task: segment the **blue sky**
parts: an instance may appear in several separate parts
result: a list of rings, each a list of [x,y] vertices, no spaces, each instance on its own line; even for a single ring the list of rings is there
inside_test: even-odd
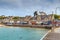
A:
[[[34,11],[43,11],[47,13],[47,14],[51,14],[53,10],[54,12],[56,8],[56,7],[60,7],[60,0],[0,0],[0,15],[13,16],[20,16],[33,15]],[[58,8],[57,13],[58,15],[60,12],[59,13],[60,9],[60,8]]]

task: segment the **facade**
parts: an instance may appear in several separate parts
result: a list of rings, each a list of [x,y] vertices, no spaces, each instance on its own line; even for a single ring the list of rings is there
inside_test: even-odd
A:
[[[13,23],[20,23],[23,24],[21,23],[25,24],[23,23],[27,24],[25,23],[32,24],[30,23],[34,24],[38,23],[39,24],[43,22],[50,21],[54,20],[54,15],[52,14],[48,15],[44,12],[36,12],[38,11],[35,12],[33,17],[31,16],[19,17],[19,21],[18,19],[14,20],[13,19],[14,17],[13,16],[9,16],[2,20],[0,20],[0,22],[8,23],[6,22]]]
[[[38,22],[41,21],[50,21],[54,20],[54,15],[53,14],[49,15],[48,15],[44,12],[40,12],[40,15],[38,15],[35,17]],[[38,14],[38,13],[37,12],[37,14]]]
[[[9,16],[3,19],[3,23],[14,21],[12,20],[13,16]]]

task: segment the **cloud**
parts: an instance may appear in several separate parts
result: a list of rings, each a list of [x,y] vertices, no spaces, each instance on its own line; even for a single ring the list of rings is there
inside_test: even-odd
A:
[[[1,4],[0,2],[0,5],[2,5],[6,6],[4,5],[8,6],[9,6],[9,5],[13,7],[17,7],[21,8],[22,7],[27,7],[25,8],[30,7],[39,7],[37,6],[42,7],[54,7],[59,6],[60,2],[60,0],[0,0]],[[3,3],[4,3],[4,4],[3,5]]]
[[[0,0],[0,7],[3,8],[18,8],[18,3],[17,5],[18,1],[16,0]]]
[[[12,9],[13,11],[13,8],[15,13],[16,13],[20,12],[21,13],[27,13],[25,14],[29,13],[32,13],[37,10],[40,11],[44,11],[48,13],[51,13],[53,10],[54,12],[56,7],[60,7],[60,0],[0,0],[0,8],[7,9]],[[17,12],[15,12],[15,11],[16,11]]]

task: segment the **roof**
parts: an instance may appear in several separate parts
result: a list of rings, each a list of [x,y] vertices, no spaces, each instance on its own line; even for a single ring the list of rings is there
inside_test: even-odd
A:
[[[44,12],[40,12],[41,15],[48,15]]]

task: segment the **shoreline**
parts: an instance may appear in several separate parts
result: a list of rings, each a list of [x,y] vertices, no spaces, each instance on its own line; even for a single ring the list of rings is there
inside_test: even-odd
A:
[[[52,27],[53,26],[45,25],[34,25],[24,24],[20,25],[22,24],[18,25],[4,25],[7,26],[19,27],[25,27],[36,28],[42,28],[51,29]]]
[[[25,27],[30,28],[42,28],[47,29],[51,29],[51,27],[47,27],[43,25],[44,26],[38,25],[10,25],[0,24],[0,27],[8,27],[6,28],[11,27],[23,27],[27,28]]]

